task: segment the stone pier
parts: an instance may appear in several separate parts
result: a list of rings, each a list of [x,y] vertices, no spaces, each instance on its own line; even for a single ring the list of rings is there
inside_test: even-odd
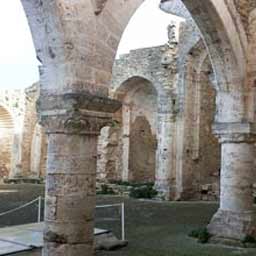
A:
[[[226,124],[216,124],[214,128],[215,132],[219,138],[222,148],[221,182],[221,188],[220,207],[208,226],[209,232],[214,235],[214,239],[227,240],[242,240],[247,236],[251,236],[256,237],[256,213],[253,204],[253,184],[255,181],[255,166],[254,162],[255,152],[255,125],[248,123],[228,123]]]
[[[174,135],[173,133],[174,129],[173,127],[175,124],[173,120],[173,113],[158,113],[158,139],[157,162],[156,175],[155,184],[155,188],[158,192],[160,197],[166,200],[169,200],[175,196],[175,190],[171,186],[171,180],[173,167],[173,158],[174,160],[173,153],[174,155],[173,148],[173,139]]]
[[[97,145],[97,138],[100,133],[100,129],[105,126],[111,125],[112,119],[112,112],[116,111],[120,106],[118,102],[103,98],[96,97],[90,98],[91,95],[71,93],[73,94],[56,95],[52,95],[47,98],[40,99],[39,105],[41,116],[41,121],[45,128],[49,138],[46,186],[46,204],[45,217],[44,246],[43,255],[47,256],[66,255],[70,256],[85,255],[93,255],[94,247],[93,237],[94,219],[95,197]],[[102,112],[102,104],[108,113]]]

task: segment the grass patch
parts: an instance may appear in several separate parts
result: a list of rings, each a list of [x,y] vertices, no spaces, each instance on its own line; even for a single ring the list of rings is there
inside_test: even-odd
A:
[[[252,244],[256,244],[256,240],[255,237],[254,237],[250,235],[246,235],[242,241],[243,244],[249,243]]]
[[[196,238],[199,243],[203,243],[203,244],[208,242],[211,236],[207,229],[208,228],[199,228],[201,229],[194,230],[189,233],[189,236],[195,238]]]
[[[129,195],[132,198],[141,198],[150,199],[154,198],[157,194],[157,191],[153,188],[153,184],[151,183],[149,184],[137,186],[132,187],[132,188]]]

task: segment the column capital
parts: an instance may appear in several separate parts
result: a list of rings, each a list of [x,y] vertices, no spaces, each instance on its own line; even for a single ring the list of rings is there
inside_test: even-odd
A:
[[[87,135],[99,135],[101,129],[105,126],[113,126],[115,122],[113,120],[113,113],[117,111],[121,107],[121,103],[118,101],[103,97],[93,95],[86,93],[66,93],[68,94],[56,95],[51,95],[40,97],[37,103],[37,107],[41,124],[45,127],[46,133],[50,134],[53,133],[74,134]]]
[[[215,123],[212,128],[213,128],[213,132],[219,139],[221,144],[222,143],[255,143],[256,141],[256,125],[255,123],[245,122],[234,122],[232,123]]]

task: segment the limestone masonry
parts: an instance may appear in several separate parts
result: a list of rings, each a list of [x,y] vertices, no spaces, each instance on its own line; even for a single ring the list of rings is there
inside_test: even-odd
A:
[[[117,60],[115,58],[120,39],[131,17],[144,1],[140,0],[79,0],[73,1],[21,0],[30,26],[37,57],[40,62],[40,83],[24,91],[0,91],[0,119],[1,143],[0,178],[13,178],[23,176],[38,178],[44,175],[46,180],[44,247],[43,256],[94,256],[94,242],[93,235],[96,194],[96,180],[107,182],[115,180],[154,182],[159,198],[171,200],[215,200],[219,198],[220,206],[207,227],[213,241],[238,243],[249,237],[256,238],[256,217],[253,192],[255,180],[256,104],[256,5],[254,0],[159,0],[159,6],[164,12],[181,17],[180,21],[170,19],[170,24],[167,29],[168,41],[163,46],[134,50]]]

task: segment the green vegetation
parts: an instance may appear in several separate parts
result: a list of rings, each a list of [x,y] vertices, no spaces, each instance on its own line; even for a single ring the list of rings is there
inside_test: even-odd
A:
[[[246,235],[242,242],[242,243],[247,244],[247,243],[256,244],[256,240],[255,237],[248,235]]]
[[[98,193],[96,194],[101,195],[114,195],[115,193],[113,189],[107,185],[106,184],[102,184],[104,185],[101,185],[101,190],[96,192]]]
[[[212,217],[218,208],[218,204],[211,202],[207,203],[203,202],[174,202],[142,201],[125,197],[111,196],[97,196],[97,205],[112,204],[125,202],[125,224],[126,237],[129,242],[128,246],[120,250],[114,251],[100,251],[95,254],[98,256],[256,256],[256,249],[252,248],[246,248],[240,249],[222,246],[217,244],[213,245],[197,243],[194,239],[190,239],[187,234],[198,227],[205,227]],[[10,209],[16,206],[29,201],[40,195],[44,196],[43,185],[32,185],[27,184],[23,185],[0,185],[0,190],[7,192],[1,194],[1,199],[0,212]],[[30,221],[36,218],[36,207],[32,207],[27,209],[24,213],[13,214],[5,218],[1,218],[1,225],[18,224],[26,218]],[[112,230],[115,234],[120,235],[120,221],[115,221],[103,220],[97,227]],[[41,252],[25,252],[14,256],[40,256]],[[113,211],[112,207],[109,212],[102,211],[105,217],[109,216]],[[17,193],[7,193],[11,190],[17,190]],[[252,240],[248,236],[245,241]]]
[[[211,236],[206,228],[199,228],[201,229],[194,230],[190,232],[189,236],[194,238],[198,239],[199,244],[200,243],[204,243],[203,244],[208,242]]]
[[[131,183],[127,181],[124,181],[120,180],[118,181],[110,181],[111,184],[114,184],[122,186],[131,186]]]
[[[141,198],[150,199],[154,198],[157,194],[157,191],[153,188],[153,184],[149,183],[150,184],[140,185],[133,186],[130,192],[129,196],[132,198]]]

